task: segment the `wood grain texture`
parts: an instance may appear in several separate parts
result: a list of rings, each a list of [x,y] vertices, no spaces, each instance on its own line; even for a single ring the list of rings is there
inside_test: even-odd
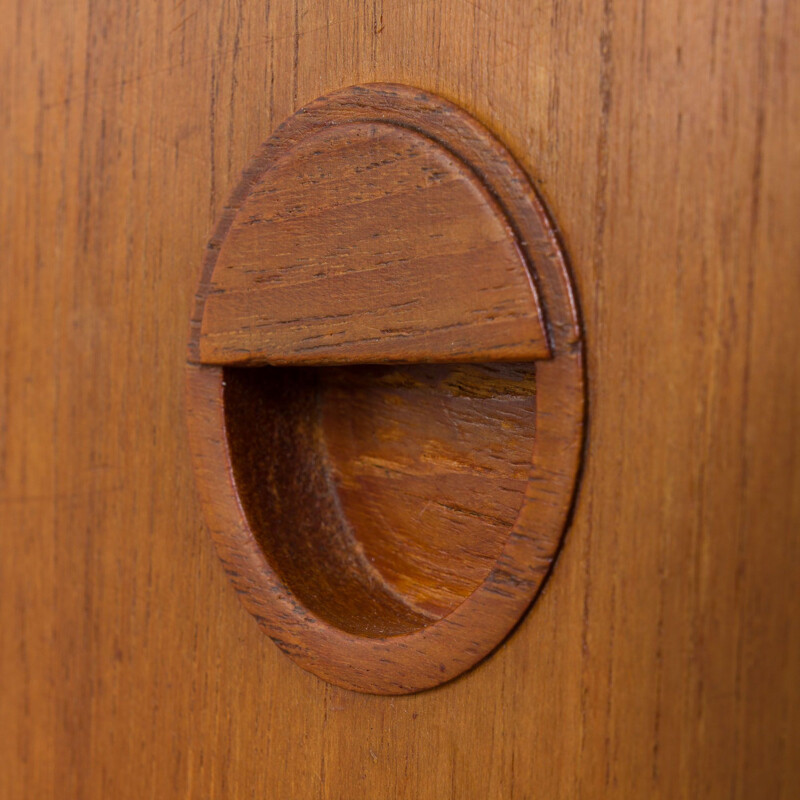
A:
[[[398,595],[433,619],[455,609],[487,578],[500,554],[523,505],[535,443],[536,423],[535,365],[484,365],[350,369],[332,373],[323,390],[320,414],[333,480],[343,513],[360,535],[364,555]]]
[[[342,90],[307,106],[283,123],[247,166],[209,245],[189,353],[200,363],[226,365],[485,361],[545,359],[551,354],[524,251],[493,191],[490,174],[481,176],[457,155],[495,149],[482,141],[491,135],[453,105],[407,87],[379,85]]]
[[[3,0],[0,33],[0,242],[0,764],[0,797],[415,797],[420,798],[635,797],[794,798],[800,786],[799,605],[800,462],[799,271],[800,7],[788,0],[758,3],[708,0],[647,4],[465,0],[430,2],[140,2],[51,4]],[[532,176],[559,224],[582,299],[590,377],[590,443],[572,528],[544,593],[509,642],[468,677],[431,692],[403,698],[369,697],[329,686],[284,659],[240,607],[208,541],[194,492],[184,424],[183,367],[199,255],[245,163],[281,120],[310,100],[340,86],[376,80],[400,81],[435,91],[463,106],[498,134]]]
[[[404,694],[437,686],[461,674],[494,650],[537,596],[565,532],[582,453],[585,398],[583,352],[573,288],[556,237],[528,179],[504,147],[462,109],[421,90],[394,83],[343,88],[304,107],[282,124],[246,168],[207,248],[191,328],[187,376],[188,424],[200,496],[220,558],[243,603],[266,633],[299,665],[342,687],[379,694]],[[441,369],[364,369],[375,361],[443,363]],[[331,370],[339,362],[363,368]]]

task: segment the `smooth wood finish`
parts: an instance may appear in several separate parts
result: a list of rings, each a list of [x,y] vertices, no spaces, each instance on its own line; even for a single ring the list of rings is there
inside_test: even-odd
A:
[[[799,269],[800,6],[788,0],[760,3],[702,0],[653,4],[455,0],[432,2],[141,2],[48,4],[3,0],[0,33],[0,330],[0,796],[5,798],[282,797],[545,798],[606,797],[796,798],[800,786],[800,601],[798,597],[800,501]],[[383,699],[335,688],[292,665],[262,633],[234,596],[205,531],[193,484],[184,419],[185,344],[202,249],[248,158],[293,110],[336,87],[376,80],[400,81],[440,93],[473,113],[501,137],[534,180],[558,223],[578,286],[587,338],[591,432],[573,524],[544,592],[508,643],[467,677],[421,695]]]
[[[308,105],[283,123],[245,170],[207,248],[189,342],[188,419],[199,493],[222,562],[246,608],[280,647],[304,668],[345,688],[381,694],[402,694],[434,687],[463,673],[497,647],[538,594],[560,543],[573,500],[583,441],[584,367],[575,297],[559,245],[533,187],[505,148],[468,114],[440,98],[407,86],[376,84],[343,88]],[[439,369],[332,370],[330,364],[375,362],[447,362]],[[459,369],[458,361],[488,362]],[[528,358],[528,363],[500,364],[512,358]]]
[[[350,89],[319,100],[286,121],[249,164],[210,242],[190,349],[191,358],[205,364],[233,365],[483,361],[543,359],[551,355],[526,259],[505,214],[494,198],[491,172],[482,182],[471,163],[458,157],[493,148],[482,141],[489,135],[452,105],[402,86]]]
[[[536,385],[534,365],[489,365],[354,368],[326,374],[320,413],[333,477],[342,511],[354,529],[363,532],[360,540],[365,556],[394,591],[431,619],[453,610],[487,579],[518,517],[523,504],[536,437]],[[396,532],[397,538],[387,537],[387,530]],[[414,435],[425,430],[426,437]]]

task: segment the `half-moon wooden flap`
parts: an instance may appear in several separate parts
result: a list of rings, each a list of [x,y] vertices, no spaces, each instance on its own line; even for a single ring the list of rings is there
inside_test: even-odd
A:
[[[583,348],[576,303],[560,244],[530,181],[505,147],[467,113],[443,99],[411,87],[381,84],[349,87],[320,98],[291,115],[263,145],[231,196],[207,250],[192,321],[187,375],[189,431],[200,494],[219,555],[243,603],[266,633],[298,664],[343,688],[398,695],[438,686],[479,662],[509,633],[541,589],[566,527],[581,458],[584,403]],[[275,365],[264,369],[236,369],[227,366]]]
[[[209,282],[200,287],[200,312],[192,338],[192,361],[220,365],[521,361],[548,358],[550,352],[534,284],[518,241],[502,209],[473,170],[441,144],[416,130],[387,122],[359,120],[321,127],[273,146],[263,166],[243,192],[226,233],[209,255],[214,261]]]

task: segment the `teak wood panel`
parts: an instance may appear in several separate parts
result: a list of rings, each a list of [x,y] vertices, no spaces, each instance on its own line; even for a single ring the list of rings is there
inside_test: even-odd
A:
[[[797,300],[800,293],[798,6],[789,2],[546,3],[445,0],[438,2],[136,2],[51,4],[3,0],[0,33],[0,239],[3,249],[0,283],[0,794],[4,797],[280,796],[285,797],[794,797],[798,791],[800,435]],[[183,368],[186,328],[204,243],[246,160],[292,110],[333,88],[376,80],[398,81],[438,92],[467,109],[499,135],[529,172],[557,221],[581,295],[590,378],[588,447],[574,520],[544,593],[513,636],[484,665],[449,686],[405,698],[368,697],[327,686],[286,659],[242,610],[214,556],[195,498],[184,425]]]

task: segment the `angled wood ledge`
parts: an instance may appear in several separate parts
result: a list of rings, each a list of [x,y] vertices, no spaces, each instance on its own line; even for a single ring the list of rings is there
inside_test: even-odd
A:
[[[248,193],[223,222],[222,242],[209,250],[210,281],[201,286],[198,300],[201,311],[192,336],[189,360],[207,365],[255,365],[510,361],[547,359],[550,350],[537,296],[523,252],[503,211],[473,170],[440,143],[408,127],[378,121],[356,120],[304,131],[300,137],[284,130],[276,135],[283,142],[252,181],[246,178]]]

